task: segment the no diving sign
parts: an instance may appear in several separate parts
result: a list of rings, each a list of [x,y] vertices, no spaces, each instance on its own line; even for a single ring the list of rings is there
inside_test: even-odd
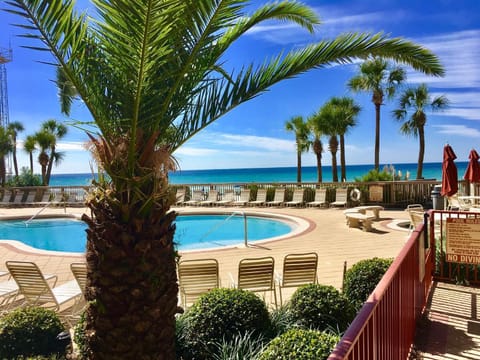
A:
[[[480,264],[480,219],[456,218],[447,218],[446,231],[446,261],[451,262],[473,264]]]

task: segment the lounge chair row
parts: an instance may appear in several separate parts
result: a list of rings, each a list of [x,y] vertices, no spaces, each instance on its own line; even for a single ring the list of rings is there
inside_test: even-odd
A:
[[[14,190],[6,189],[1,192],[0,202],[0,206],[6,207],[17,206],[44,206],[48,204],[64,204],[68,205],[83,204],[85,200],[86,194],[85,190],[67,190],[63,191],[59,190],[46,190],[41,193],[37,193],[37,190],[29,190],[25,191],[21,190]]]
[[[3,272],[1,278],[9,277],[8,279],[0,282],[0,311],[5,312],[20,306],[32,305],[45,307],[56,311],[61,319],[66,323],[70,325],[77,321],[84,306],[84,293],[86,285],[86,263],[71,263],[71,270],[75,279],[57,286],[57,276],[44,274],[35,263],[31,262],[17,261],[7,261],[6,266],[9,272]]]
[[[283,301],[282,289],[286,288],[297,287],[302,285],[318,283],[317,274],[318,255],[314,252],[309,253],[295,254],[286,255],[283,262],[283,268],[281,273],[274,273],[275,262],[273,257],[247,258],[240,261],[238,267],[238,275],[236,281],[230,273],[231,282],[230,286],[262,294],[270,293],[274,306],[278,307],[276,287],[278,289],[281,305]],[[197,260],[182,260],[177,266],[181,301],[184,308],[191,306],[199,296],[213,289],[221,286],[219,276],[219,267],[217,259],[201,259]]]
[[[242,189],[238,198],[233,191],[226,192],[221,196],[217,190],[211,189],[206,197],[203,191],[199,190],[193,190],[190,199],[186,201],[186,189],[178,189],[176,195],[176,205],[205,206],[284,206],[305,206],[316,207],[341,206],[345,207],[347,203],[347,189],[337,189],[336,194],[336,198],[334,202],[328,203],[326,199],[326,188],[316,189],[314,201],[305,203],[304,198],[304,193],[305,189],[301,188],[294,189],[291,201],[285,201],[286,188],[276,188],[273,200],[267,202],[267,189],[260,188],[257,191],[255,199],[251,199],[251,189]]]

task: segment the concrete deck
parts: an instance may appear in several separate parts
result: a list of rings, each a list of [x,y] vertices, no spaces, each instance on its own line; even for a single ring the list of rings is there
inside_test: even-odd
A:
[[[211,257],[216,258],[219,262],[222,286],[230,286],[231,278],[236,279],[238,263],[242,258],[253,257],[273,256],[275,260],[275,270],[281,273],[283,258],[288,253],[318,252],[319,258],[318,272],[320,283],[341,288],[344,260],[350,268],[358,260],[375,257],[395,257],[403,246],[408,236],[408,231],[395,230],[387,226],[394,219],[408,219],[407,212],[386,210],[380,212],[380,219],[373,221],[373,232],[365,232],[360,229],[348,227],[342,209],[296,208],[240,208],[222,207],[214,208],[182,207],[174,209],[180,212],[188,211],[199,212],[222,211],[234,212],[238,210],[252,212],[264,212],[287,215],[300,218],[307,222],[308,228],[298,235],[281,240],[268,241],[245,248],[241,243],[239,247],[225,249],[194,251],[184,251],[180,253],[183,259],[191,259]],[[34,261],[46,273],[58,275],[60,284],[73,278],[68,265],[72,262],[80,261],[85,257],[81,254],[70,254],[40,251],[24,246],[20,249],[0,240],[0,271],[5,269],[5,261],[12,260]],[[0,219],[12,216],[24,216],[34,214],[40,209],[30,208],[7,209],[3,208],[0,211]],[[88,209],[82,208],[46,209],[42,214],[70,214],[79,216]]]

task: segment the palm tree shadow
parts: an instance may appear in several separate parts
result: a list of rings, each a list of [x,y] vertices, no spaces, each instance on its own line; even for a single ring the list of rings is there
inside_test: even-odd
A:
[[[423,353],[439,355],[444,354],[445,347],[448,338],[448,343],[454,343],[456,352],[458,354],[463,353],[469,350],[476,348],[476,344],[471,337],[467,335],[465,331],[456,328],[451,324],[433,320],[423,316],[417,325],[415,334],[413,350],[410,359],[425,359],[422,355]]]

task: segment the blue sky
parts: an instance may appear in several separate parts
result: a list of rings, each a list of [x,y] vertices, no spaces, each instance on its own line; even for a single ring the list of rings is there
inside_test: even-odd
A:
[[[229,66],[239,68],[240,64],[250,62],[261,63],[263,59],[284,49],[290,49],[350,31],[369,32],[381,32],[410,39],[425,46],[438,55],[446,70],[446,76],[442,78],[426,77],[407,68],[409,85],[427,84],[433,95],[446,95],[452,104],[446,112],[428,114],[425,162],[438,162],[442,160],[442,148],[447,142],[452,146],[460,161],[467,160],[471,148],[479,150],[480,130],[480,4],[477,0],[426,0],[383,0],[319,1],[303,1],[314,8],[322,21],[314,36],[291,24],[273,23],[253,29],[231,49],[226,60]],[[374,108],[369,94],[351,94],[345,84],[358,71],[358,63],[316,70],[276,85],[268,92],[230,112],[185,144],[174,154],[183,170],[197,169],[296,166],[294,135],[285,131],[285,122],[297,115],[308,117],[332,96],[352,96],[362,107],[357,126],[346,135],[346,164],[372,164],[374,159]],[[15,36],[20,31],[9,24],[19,21],[15,16],[0,11],[0,47],[13,47],[13,61],[7,64],[10,121],[21,121],[27,129],[19,135],[20,142],[26,135],[33,134],[44,120],[52,118],[62,121],[69,121],[60,113],[56,89],[53,83],[54,68],[37,62],[45,55],[20,47],[24,40]],[[399,133],[400,124],[392,118],[391,111],[398,104],[396,99],[382,106],[380,164],[416,162],[418,155],[418,140]],[[65,160],[54,169],[54,173],[69,173],[90,172],[91,157],[83,147],[86,137],[83,131],[70,127],[68,135],[59,146],[66,154]],[[80,103],[75,103],[71,119],[88,121],[89,115]],[[303,155],[304,166],[312,166],[316,163],[313,153]],[[27,167],[28,156],[19,148],[19,164]],[[91,6],[87,0],[77,1],[79,9],[86,9]],[[324,165],[331,165],[330,153],[324,153]],[[254,6],[265,1],[253,1]]]

